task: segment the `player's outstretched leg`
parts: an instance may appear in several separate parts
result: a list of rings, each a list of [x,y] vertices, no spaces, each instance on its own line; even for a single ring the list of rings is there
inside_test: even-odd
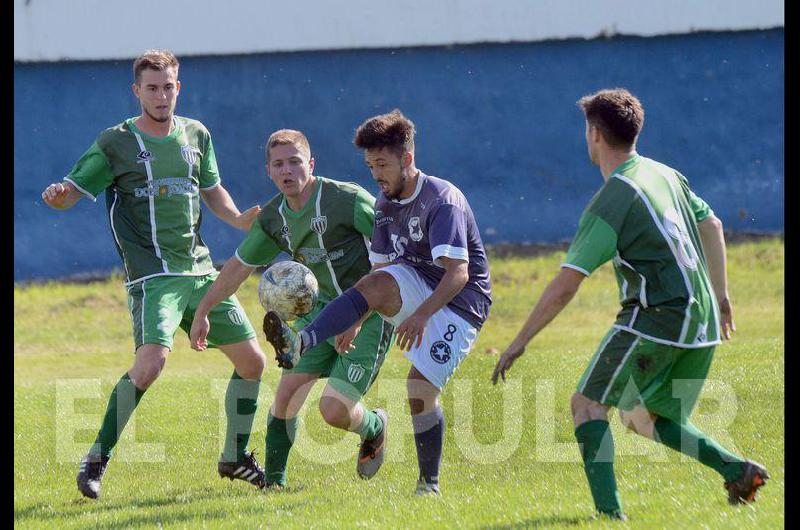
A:
[[[724,478],[724,486],[728,493],[728,499],[731,504],[754,502],[757,490],[764,485],[769,476],[765,468],[759,464],[742,458],[725,449],[717,442],[698,429],[689,420],[677,421],[653,414],[643,407],[639,406],[629,411],[620,411],[621,422],[629,429],[643,436],[684,454],[717,471]]]
[[[390,275],[378,271],[362,278],[358,283],[359,288],[351,287],[325,306],[315,319],[297,334],[273,312],[268,312],[263,321],[263,330],[268,341],[273,345],[279,365],[286,368],[294,366],[305,352],[332,337],[340,334],[347,330],[357,322],[371,309],[390,315],[396,313],[400,304],[398,293],[394,297],[386,295],[398,290],[395,281]],[[370,303],[362,292],[362,288],[374,302]]]

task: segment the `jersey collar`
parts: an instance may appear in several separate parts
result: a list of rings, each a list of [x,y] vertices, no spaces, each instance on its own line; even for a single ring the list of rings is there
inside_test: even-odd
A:
[[[405,199],[400,200],[396,199],[391,199],[391,202],[398,204],[405,205],[410,203],[414,201],[417,197],[421,191],[424,181],[428,177],[421,171],[419,171],[419,176],[417,180],[417,184],[414,193],[409,197]]]
[[[627,159],[621,164],[612,171],[611,174],[612,175],[619,173],[622,173],[638,163],[641,157],[638,153],[633,155]]]
[[[161,143],[177,137],[180,133],[182,129],[180,121],[177,118],[177,116],[173,115],[173,128],[168,135],[161,137],[148,135],[139,129],[135,124],[135,122],[138,117],[129,118],[127,121],[130,131],[140,135],[150,141]]]
[[[299,211],[293,211],[288,204],[284,195],[281,204],[281,209],[290,216],[294,218],[298,218],[302,216],[311,208],[316,208],[316,204],[321,188],[321,178],[315,175],[315,183],[314,181],[315,190],[314,191],[307,201]]]

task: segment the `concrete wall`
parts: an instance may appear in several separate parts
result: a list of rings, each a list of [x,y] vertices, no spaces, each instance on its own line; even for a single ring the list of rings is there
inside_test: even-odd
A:
[[[395,0],[384,2],[372,0],[296,0],[283,2],[251,0],[139,0],[135,2],[119,0],[14,0],[14,61],[42,61],[134,58],[146,47],[166,47],[181,55],[221,55],[286,51],[397,47],[502,42],[527,42],[553,39],[586,38],[616,34],[647,36],[705,31],[764,29],[784,26],[784,0]]]
[[[419,168],[457,183],[470,199],[486,242],[552,241],[572,238],[582,208],[602,182],[598,170],[587,161],[581,112],[574,103],[582,95],[608,86],[625,86],[639,96],[647,111],[639,152],[680,169],[731,230],[783,230],[784,136],[784,30],[765,31],[706,33],[677,36],[371,50],[284,53],[184,58],[180,73],[183,86],[177,111],[205,122],[213,134],[224,182],[241,208],[265,200],[274,193],[263,168],[263,143],[270,131],[286,126],[307,131],[320,175],[356,181],[375,191],[360,153],[351,145],[353,131],[364,118],[399,107],[418,124],[417,153]],[[119,266],[103,204],[82,201],[69,212],[53,211],[42,204],[39,194],[48,183],[61,178],[102,129],[140,112],[130,90],[130,60],[36,64],[15,64],[14,227],[15,280],[58,276]],[[207,213],[202,231],[216,261],[228,259],[243,235]]]

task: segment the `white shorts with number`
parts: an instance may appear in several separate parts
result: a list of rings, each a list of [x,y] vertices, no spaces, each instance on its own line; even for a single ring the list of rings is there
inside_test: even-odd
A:
[[[405,355],[416,369],[433,385],[441,389],[453,375],[457,367],[467,355],[474,344],[478,334],[477,329],[446,306],[434,314],[428,321],[420,346],[416,347],[416,342]],[[400,311],[392,317],[382,316],[386,321],[397,327],[412,314],[434,292],[412,267],[400,264],[392,264],[378,270],[389,274],[398,282],[402,304]]]

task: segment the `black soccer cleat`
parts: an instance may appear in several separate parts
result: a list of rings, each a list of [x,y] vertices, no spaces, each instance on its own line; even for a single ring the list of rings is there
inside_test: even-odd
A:
[[[767,470],[761,465],[748,459],[744,464],[742,476],[737,480],[725,483],[724,486],[728,493],[728,501],[730,505],[745,504],[755,501],[756,494],[759,488],[765,485],[766,481],[769,477]]]
[[[262,329],[268,342],[272,345],[277,356],[275,357],[279,367],[286,369],[292,369],[299,362],[301,355],[301,341],[299,335],[284,322],[280,318],[274,311],[268,311],[263,320]]]
[[[104,456],[97,454],[88,454],[81,460],[79,472],[77,476],[77,486],[80,492],[86,497],[97,500],[100,496],[102,478],[106,470],[110,457]]]
[[[260,467],[254,456],[254,451],[249,453],[245,453],[243,459],[237,462],[226,462],[221,459],[218,463],[218,472],[221,478],[228,478],[232,481],[236,479],[242,480],[252,484],[262,490],[266,485],[264,469]]]
[[[358,455],[357,466],[357,473],[360,478],[367,480],[373,477],[379,470],[384,460],[385,454],[386,439],[388,428],[388,413],[382,409],[375,409],[374,411],[382,421],[383,427],[380,433],[374,439],[362,441]]]

